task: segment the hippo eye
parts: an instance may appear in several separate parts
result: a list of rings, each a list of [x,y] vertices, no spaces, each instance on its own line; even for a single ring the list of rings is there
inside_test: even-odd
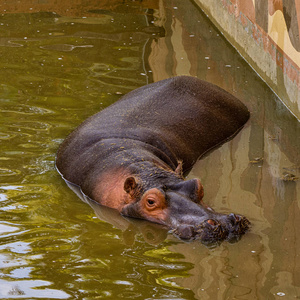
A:
[[[156,188],[154,188],[149,190],[148,190],[142,198],[141,201],[141,209],[146,209],[148,213],[149,212],[156,211],[157,209],[162,210],[166,208],[165,198],[163,192]]]
[[[148,205],[152,207],[153,206],[155,205],[155,201],[151,199],[148,199],[147,202]]]
[[[151,211],[156,209],[157,207],[157,202],[153,199],[150,198],[146,200],[146,205],[148,210]]]

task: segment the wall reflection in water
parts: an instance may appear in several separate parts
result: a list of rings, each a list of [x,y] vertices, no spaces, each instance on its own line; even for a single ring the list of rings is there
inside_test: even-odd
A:
[[[175,1],[164,10],[166,37],[152,41],[149,63],[153,72],[154,81],[175,75],[188,74],[213,82],[234,94],[247,104],[251,112],[251,120],[237,137],[198,162],[188,177],[199,176],[204,184],[206,201],[218,211],[228,212],[233,211],[249,216],[253,224],[251,232],[240,242],[232,246],[224,244],[212,253],[203,256],[190,245],[180,244],[173,248],[185,254],[186,260],[194,263],[193,276],[181,281],[203,299],[211,299],[217,296],[221,299],[232,299],[238,295],[247,299],[263,298],[270,294],[277,296],[286,295],[290,297],[299,296],[300,260],[297,250],[299,246],[299,230],[297,225],[299,221],[300,130],[299,123],[287,112],[285,108],[225,41],[219,35],[211,24],[205,22],[203,16],[199,13],[196,18],[190,18],[196,8]]]

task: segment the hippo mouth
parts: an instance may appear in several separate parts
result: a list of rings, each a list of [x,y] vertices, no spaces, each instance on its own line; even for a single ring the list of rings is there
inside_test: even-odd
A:
[[[202,243],[209,246],[213,246],[219,244],[224,241],[228,241],[230,243],[234,243],[240,240],[242,236],[249,230],[251,223],[246,217],[238,215],[231,213],[226,217],[226,222],[222,222],[212,219],[207,219],[201,223],[197,225],[188,225],[184,224],[180,225],[175,229],[171,231],[174,235],[183,240],[201,240]]]

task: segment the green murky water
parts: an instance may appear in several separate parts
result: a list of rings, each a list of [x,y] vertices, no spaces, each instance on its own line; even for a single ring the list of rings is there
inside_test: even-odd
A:
[[[49,299],[259,299],[291,299],[300,297],[300,226],[300,157],[300,125],[199,10],[189,1],[116,1],[78,1],[74,4],[46,1],[36,4],[31,1],[2,3],[0,7],[0,284],[0,298]],[[81,201],[64,183],[54,168],[55,154],[59,145],[69,132],[89,116],[112,103],[130,90],[154,81],[181,74],[190,74],[217,84],[234,94],[247,104],[252,114],[251,119],[237,137],[198,162],[189,176],[201,177],[204,185],[206,202],[218,211],[244,213],[253,223],[252,229],[236,244],[225,243],[210,250],[198,242],[186,243],[178,240],[154,224],[123,219],[109,210],[93,207]]]

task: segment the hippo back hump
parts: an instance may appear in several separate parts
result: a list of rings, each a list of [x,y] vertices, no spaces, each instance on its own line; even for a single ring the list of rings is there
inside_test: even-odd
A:
[[[210,83],[188,76],[178,76],[141,87],[125,95],[117,102],[89,118],[78,127],[63,143],[58,153],[58,162],[68,168],[73,157],[83,158],[86,149],[106,139],[135,140],[151,145],[166,154],[174,164],[181,159],[184,163],[184,168],[189,169],[201,154],[224,141],[237,132],[249,118],[249,113],[246,107],[236,98],[222,89]],[[101,159],[102,153],[94,152],[91,158],[95,161]],[[62,162],[59,157],[70,157]]]
[[[188,76],[179,76],[144,86],[129,93],[114,104],[89,119],[82,129],[94,137],[98,136],[98,139],[108,137],[119,137],[136,139],[153,145],[175,156],[177,160],[193,161],[206,151],[226,140],[233,135],[245,124],[249,117],[249,113],[245,105],[241,103],[238,99],[224,90],[210,83]]]

